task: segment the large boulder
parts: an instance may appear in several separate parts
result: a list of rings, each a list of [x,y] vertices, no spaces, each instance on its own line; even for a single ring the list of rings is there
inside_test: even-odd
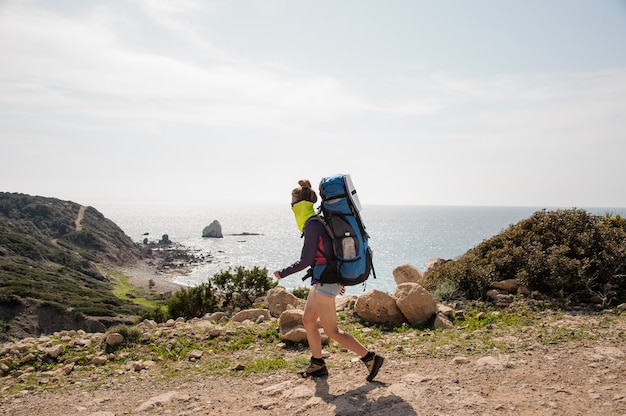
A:
[[[442,313],[438,313],[435,319],[434,324],[435,329],[453,329],[454,325],[447,316]]]
[[[438,306],[436,301],[428,291],[417,283],[402,283],[396,287],[393,297],[397,306],[408,322],[414,325],[418,325],[423,324],[430,320],[438,311]]]
[[[253,308],[255,309],[246,309],[239,312],[234,315],[231,319],[231,321],[236,322],[242,322],[246,320],[254,321],[258,321],[259,319],[268,320],[270,319],[270,314],[269,310],[265,309],[259,309]]]
[[[425,267],[423,275],[425,276],[432,271],[437,268],[446,263],[450,261],[442,258],[435,258],[429,259]]]
[[[348,295],[350,296],[341,297],[337,297],[336,300],[336,310],[337,312],[346,310],[353,309],[356,302],[358,298],[358,296],[354,295]]]
[[[406,263],[395,268],[392,273],[394,277],[396,284],[400,284],[410,282],[419,283],[423,277],[422,273],[414,266],[410,264]]]
[[[371,323],[385,323],[401,325],[405,320],[393,297],[384,292],[374,289],[360,296],[357,300],[355,306],[355,313],[362,319]]]
[[[307,341],[306,331],[303,325],[302,319],[304,314],[304,310],[290,309],[282,313],[279,318],[279,336],[280,338],[290,342],[299,343]],[[319,329],[323,344],[328,341],[328,337],[324,333],[324,331]],[[318,320],[318,329],[320,324]]]
[[[492,282],[491,285],[492,288],[505,291],[510,294],[516,294],[520,285],[519,284],[515,279],[506,279],[508,280],[504,280],[496,282]]]
[[[223,238],[222,229],[221,224],[216,220],[215,219],[212,223],[204,228],[202,233],[202,237],[211,238]]]
[[[303,309],[305,301],[297,297],[282,287],[276,287],[269,290],[266,297],[266,302],[271,316],[278,317],[285,311],[290,308],[299,309]]]

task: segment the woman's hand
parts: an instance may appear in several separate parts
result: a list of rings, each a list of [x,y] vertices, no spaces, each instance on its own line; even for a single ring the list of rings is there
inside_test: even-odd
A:
[[[278,281],[279,280],[281,279],[279,272],[280,271],[276,271],[275,270],[274,275]]]
[[[344,295],[345,291],[345,286],[342,286],[339,294],[342,296]]]

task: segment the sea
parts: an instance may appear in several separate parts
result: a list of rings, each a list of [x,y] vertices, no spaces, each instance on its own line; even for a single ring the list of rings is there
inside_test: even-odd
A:
[[[210,260],[194,267],[189,274],[172,277],[174,281],[185,286],[196,286],[208,281],[216,273],[242,266],[267,268],[269,275],[299,259],[302,246],[302,241],[289,205],[238,206],[234,205],[184,205],[180,206],[112,203],[95,207],[106,217],[114,222],[135,242],[158,242],[165,233],[170,240]],[[350,286],[345,294],[358,294],[375,288],[391,294],[396,288],[392,270],[402,264],[408,263],[423,271],[428,261],[433,258],[455,259],[468,250],[540,210],[570,209],[574,207],[499,207],[477,206],[391,206],[373,205],[362,208],[361,215],[370,239],[376,277],[371,276],[364,285]],[[309,281],[303,282],[304,271],[281,280],[280,284],[290,290],[308,285]],[[202,230],[216,219],[221,225],[224,238],[202,238]],[[609,214],[626,216],[626,208],[581,208],[593,214]]]

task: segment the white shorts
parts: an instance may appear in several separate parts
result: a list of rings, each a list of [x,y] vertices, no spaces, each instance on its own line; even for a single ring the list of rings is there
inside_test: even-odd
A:
[[[315,286],[316,293],[325,296],[332,297],[336,297],[341,291],[343,286],[338,283],[317,283]]]

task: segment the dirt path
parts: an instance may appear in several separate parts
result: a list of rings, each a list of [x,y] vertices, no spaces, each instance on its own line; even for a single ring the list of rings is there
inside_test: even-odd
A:
[[[149,415],[355,415],[431,416],[439,415],[626,415],[626,347],[623,342],[625,327],[622,320],[614,339],[573,342],[508,354],[496,353],[477,356],[456,356],[445,358],[413,358],[397,355],[388,357],[375,382],[366,383],[364,367],[347,353],[335,353],[327,361],[331,375],[323,379],[301,379],[292,373],[282,372],[261,376],[173,376],[170,380],[157,379],[151,371],[106,374],[97,370],[67,387],[43,393],[26,390],[12,397],[0,397],[0,414],[12,416],[44,416],[67,415],[108,416],[132,414]],[[208,365],[204,358],[194,365]]]
[[[85,214],[86,207],[81,205],[76,219],[75,222],[76,231],[78,232],[82,231],[82,221],[84,217],[84,212]]]

